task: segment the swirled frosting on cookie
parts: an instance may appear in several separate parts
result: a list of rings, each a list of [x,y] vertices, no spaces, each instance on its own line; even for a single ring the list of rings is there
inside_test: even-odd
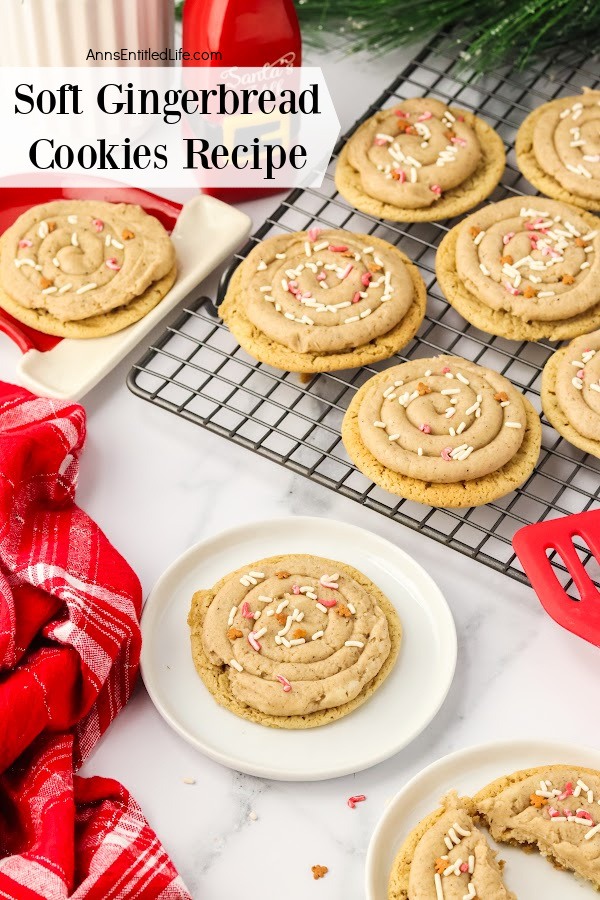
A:
[[[600,441],[600,330],[576,339],[569,344],[561,355],[556,374],[556,396],[561,409],[572,427],[582,436],[592,440]]]
[[[590,309],[600,302],[600,231],[592,228],[576,209],[563,203],[537,198],[511,198],[485,207],[460,223],[456,248],[456,267],[459,277],[468,289],[483,304],[495,310],[504,310],[523,320],[556,321],[566,320]]]
[[[550,175],[568,192],[584,199],[600,200],[600,91],[588,91],[577,97],[562,98],[545,105],[537,120],[533,133],[532,147],[539,167],[546,173]]]
[[[330,353],[358,348],[389,332],[404,318],[415,299],[415,285],[402,255],[391,245],[379,240],[371,243],[368,236],[337,230],[313,230],[269,238],[254,249],[242,264],[241,292],[246,316],[256,327],[274,341],[296,351],[307,353]]]
[[[499,865],[483,833],[476,826],[455,792],[451,792],[442,799],[443,812],[423,834],[415,849],[410,869],[408,893],[409,900],[470,900],[477,897],[483,900],[515,900],[514,894],[505,887]]]
[[[233,695],[252,709],[275,716],[301,715],[340,706],[355,698],[379,672],[392,648],[386,616],[365,587],[347,575],[334,571],[335,562],[317,557],[296,555],[261,561],[259,569],[255,564],[225,579],[208,608],[202,634],[203,649],[213,664],[226,666]]]
[[[15,302],[28,309],[44,309],[61,322],[82,320],[124,306],[172,270],[175,260],[174,250],[169,237],[160,222],[137,206],[104,202],[64,200],[33,207],[18,218],[2,237],[0,263],[0,281],[2,288]]]
[[[523,442],[527,421],[523,397],[504,377],[491,370],[454,356],[441,356],[436,358],[414,360],[386,370],[383,382],[378,376],[362,401],[358,419],[361,439],[374,457],[386,468],[412,478],[435,483],[453,483],[480,478],[499,470],[514,457]]]
[[[596,887],[600,886],[600,778],[598,773],[580,770],[575,767],[555,765],[545,769],[529,770],[501,779],[481,791],[475,799],[478,812],[482,814],[495,840],[536,846],[552,862],[577,873],[580,877],[590,880]]]
[[[447,191],[459,187],[475,172],[482,158],[481,146],[473,125],[473,116],[452,108],[433,98],[417,98],[407,100],[374,116],[348,142],[348,156],[350,163],[359,173],[365,193],[384,202],[406,209],[420,209],[432,207]]]

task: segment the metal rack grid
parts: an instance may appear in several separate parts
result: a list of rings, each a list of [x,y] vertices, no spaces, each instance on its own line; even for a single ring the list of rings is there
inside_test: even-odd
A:
[[[339,435],[343,415],[355,391],[375,372],[407,359],[451,352],[500,371],[528,396],[539,411],[541,370],[555,347],[547,342],[513,342],[486,334],[465,322],[444,299],[434,277],[434,255],[440,240],[455,222],[407,224],[385,222],[352,209],[336,191],[333,178],[337,153],[359,124],[381,108],[410,97],[427,94],[478,113],[494,127],[508,146],[505,178],[489,200],[534,192],[515,166],[514,143],[517,128],[531,109],[550,99],[600,85],[600,69],[594,61],[578,66],[572,56],[557,57],[520,74],[507,68],[480,79],[456,69],[461,43],[451,33],[433,38],[337,144],[321,189],[293,190],[250,239],[223,275],[217,304],[221,301],[234,268],[256,243],[273,234],[306,229],[316,224],[376,235],[399,247],[418,265],[428,287],[427,315],[416,337],[400,354],[382,363],[353,370],[315,375],[305,384],[298,375],[280,372],[254,360],[242,350],[218,317],[217,309],[206,296],[192,301],[131,370],[127,384],[135,394],[445,544],[525,583],[526,579],[510,543],[515,531],[525,524],[600,507],[600,461],[570,446],[543,420],[543,447],[535,472],[521,489],[489,505],[465,510],[432,509],[391,495],[374,485],[349,462]],[[578,552],[593,581],[600,587],[600,569],[583,543]],[[574,599],[577,591],[561,559],[552,557],[556,575]]]

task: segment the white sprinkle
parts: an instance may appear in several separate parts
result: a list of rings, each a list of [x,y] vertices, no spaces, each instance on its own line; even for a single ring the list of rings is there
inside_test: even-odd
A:
[[[400,434],[393,434],[388,436],[388,440],[391,442],[399,440]]]
[[[67,218],[67,222],[70,224],[77,224],[78,219],[76,215],[69,215]]]
[[[291,642],[286,639],[285,637],[281,637],[280,640],[282,644],[288,648],[292,647],[291,646]]]
[[[277,606],[276,611],[277,614],[281,613],[289,604],[289,600],[285,600],[281,601],[279,605]]]
[[[442,395],[450,395],[459,394],[462,390],[458,388],[453,388],[451,389],[443,389],[441,392]]]
[[[353,604],[351,603],[347,603],[347,607],[349,610],[353,615],[356,614],[356,610]]]
[[[463,837],[465,837],[470,836],[471,832],[472,831],[461,828],[458,823],[454,823],[453,827],[456,832]]]
[[[440,875],[437,873],[435,873],[434,878],[435,887],[436,891],[436,900],[444,900],[444,897],[442,883]]]
[[[262,627],[257,631],[254,632],[254,638],[257,640],[263,636],[267,633],[267,629],[266,627]]]
[[[451,850],[453,849],[454,845],[450,838],[446,835],[444,838],[445,843],[448,849]]]
[[[71,238],[71,244],[76,247],[80,246],[79,245],[78,237],[76,232],[73,232]]]
[[[583,383],[582,379],[578,377],[573,377],[572,382],[573,386],[578,390],[583,390]]]
[[[265,261],[261,260],[258,265],[257,267],[257,271],[262,271],[266,269],[267,269],[267,265]],[[106,242],[110,243],[110,237],[108,237]]]
[[[579,778],[576,784],[582,789],[582,790],[587,792],[587,791],[591,789],[580,779]],[[573,109],[578,108],[576,107],[578,106],[574,105]],[[579,103],[579,107],[583,106]]]
[[[316,244],[314,246],[314,251],[317,252],[327,248],[329,246],[329,242],[327,241],[323,241]]]
[[[284,259],[286,258],[286,254],[284,253],[277,253],[276,255],[275,253],[275,258],[280,259]]]
[[[320,603],[316,603],[316,608],[325,613],[327,613],[327,608]]]
[[[590,267],[590,264],[587,260],[580,265],[580,269],[582,270]]]
[[[34,260],[27,258],[20,259],[15,259],[14,262],[16,267],[19,268],[23,265],[27,265],[31,266],[35,268],[36,265]]]
[[[537,294],[538,298],[550,297],[555,295],[555,291],[544,291]]]
[[[454,378],[454,374],[451,372],[446,372],[445,375],[445,377],[449,379],[453,379]]]
[[[600,824],[597,824],[588,831],[584,836],[585,840],[589,840],[600,831]]]
[[[235,669],[239,672],[243,672],[243,667],[237,660],[233,659],[231,659],[229,663],[231,667]]]
[[[455,407],[448,407],[445,413],[445,417],[448,418],[452,417],[455,413],[456,411]]]
[[[505,422],[505,427],[520,429],[522,427],[521,423],[515,422],[507,422],[509,421]]]
[[[289,641],[289,643],[290,647],[295,646],[306,643],[305,642],[305,638],[299,638],[297,639],[293,639]]]
[[[54,257],[52,261],[55,267],[59,268],[60,267],[60,263],[57,257]]]
[[[481,242],[485,236],[486,232],[482,230],[478,233],[474,239],[474,245],[478,246]]]
[[[384,428],[386,427],[384,422],[380,421],[375,421],[374,423],[373,421],[373,426],[377,428]]]
[[[448,834],[454,844],[458,845],[460,843],[460,839],[456,834],[453,827],[448,830]]]
[[[72,285],[73,284],[69,283],[64,285],[60,288],[58,292],[59,294],[63,294],[72,289]]]
[[[463,432],[466,426],[466,424],[463,420],[460,424],[456,430],[456,432],[459,436]]]
[[[87,292],[96,288],[97,284],[93,282],[91,282],[77,289],[76,293],[79,294],[83,294]]]
[[[261,617],[262,613],[260,610],[257,610],[254,614],[254,619],[257,620]]]
[[[364,643],[354,640],[348,640],[350,641],[345,641],[344,646],[360,648],[364,648]]]
[[[468,857],[469,873],[469,874],[473,874],[475,862],[475,858],[473,854]]]
[[[325,631],[321,630],[316,632],[312,634],[311,640],[315,640],[321,638],[324,634],[324,632]]]
[[[415,167],[411,167],[410,172],[410,179],[411,183],[416,183],[417,179],[417,172]]]
[[[356,316],[352,316],[344,320],[346,324],[350,324],[355,322],[360,321],[360,317],[361,316],[357,315]]]
[[[456,376],[458,380],[459,380],[465,384],[465,385],[469,385],[470,383],[468,379],[459,372],[457,372]]]
[[[483,263],[480,263],[479,266],[480,269],[485,276],[489,276],[490,272],[487,268]]]
[[[229,614],[228,620],[228,624],[230,627],[233,623],[234,618],[237,611],[237,606],[233,606]]]
[[[51,286],[47,288],[42,290],[41,293],[44,295],[46,295],[54,293],[58,291],[58,288],[55,286]]]
[[[417,450],[418,456],[422,456],[423,454],[423,448],[419,446]]]
[[[256,821],[258,818],[258,816],[256,812],[254,811],[250,811],[248,815],[248,818],[252,821]]]

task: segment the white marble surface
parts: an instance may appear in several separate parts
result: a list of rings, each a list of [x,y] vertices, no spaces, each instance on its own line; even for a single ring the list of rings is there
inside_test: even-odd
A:
[[[417,770],[451,750],[494,739],[544,737],[600,744],[600,723],[590,711],[590,691],[600,660],[596,649],[563,631],[546,616],[531,590],[383,517],[142,401],[129,393],[123,380],[138,351],[88,396],[89,436],[81,467],[79,502],[96,519],[140,575],[146,593],[164,568],[191,543],[232,525],[270,516],[309,514],[351,521],[396,541],[432,573],[451,604],[459,635],[459,658],[455,681],[445,705],[429,728],[405,751],[365,773],[314,784],[268,782],[241,775],[202,757],[166,726],[139,685],[133,700],[108,731],[85,766],[84,773],[117,777],[131,790],[159,834],[195,898],[202,900],[307,900],[359,900],[364,897],[363,862],[370,835],[387,801]],[[325,66],[343,128],[348,127],[404,64],[405,53],[367,64],[362,58],[327,60]],[[18,351],[0,334],[0,378],[11,380]],[[246,205],[257,223],[280,198]],[[331,870],[324,880],[313,883],[310,868],[318,862]],[[367,801],[351,811],[345,801],[352,793],[366,793]],[[183,784],[184,777],[197,779],[194,785]]]

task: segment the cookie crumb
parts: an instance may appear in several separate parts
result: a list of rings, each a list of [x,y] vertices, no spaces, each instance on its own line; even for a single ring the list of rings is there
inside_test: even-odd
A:
[[[256,812],[252,810],[252,811],[249,812],[248,817],[251,821],[257,821],[258,817]]]
[[[314,881],[324,877],[329,871],[327,866],[316,865],[311,867],[311,872],[312,870]]]
[[[182,780],[184,784],[188,785],[192,785],[196,784],[196,779],[191,777],[184,777]]]

